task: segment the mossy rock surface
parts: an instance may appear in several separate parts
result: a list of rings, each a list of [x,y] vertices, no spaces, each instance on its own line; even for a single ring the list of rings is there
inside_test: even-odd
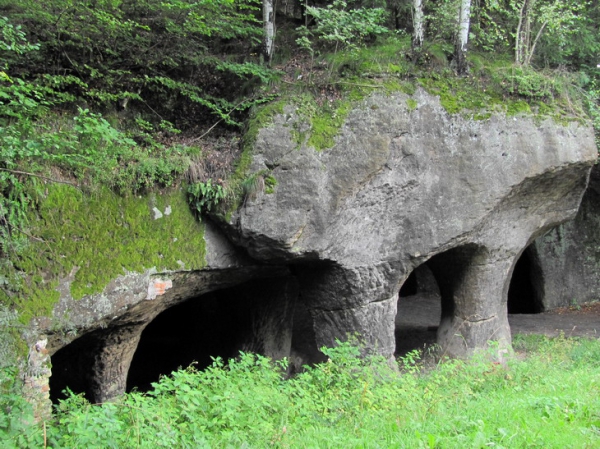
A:
[[[112,279],[129,272],[140,272],[154,267],[158,270],[199,269],[205,266],[204,226],[192,214],[187,204],[184,191],[180,189],[140,196],[121,197],[104,188],[90,194],[85,194],[71,186],[61,185],[51,185],[35,214],[30,216],[30,232],[36,238],[13,264],[22,272],[26,273],[21,290],[13,296],[3,295],[0,301],[15,305],[24,323],[34,316],[47,316],[59,297],[57,287],[60,279],[71,278],[71,295],[76,299],[102,291]]]

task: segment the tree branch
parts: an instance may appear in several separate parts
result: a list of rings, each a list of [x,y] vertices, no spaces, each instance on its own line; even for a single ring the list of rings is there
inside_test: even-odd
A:
[[[9,169],[0,167],[0,171],[3,171],[8,172],[14,174],[18,174],[35,177],[46,180],[52,182],[70,185],[79,188],[79,185],[66,181],[59,180],[51,178],[45,176],[23,171]]]

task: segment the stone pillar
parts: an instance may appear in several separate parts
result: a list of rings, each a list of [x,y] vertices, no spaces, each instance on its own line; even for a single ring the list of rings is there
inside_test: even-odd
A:
[[[130,324],[113,328],[101,334],[96,349],[92,355],[92,366],[90,384],[90,394],[94,403],[101,403],[109,401],[125,393],[129,368],[140,339],[142,332],[148,323]]]
[[[29,347],[27,365],[23,377],[23,395],[27,401],[33,405],[34,417],[36,421],[41,421],[50,419],[52,411],[49,392],[49,381],[51,373],[49,352],[46,347],[48,342],[47,338],[39,338],[36,342]]]
[[[474,350],[486,348],[488,340],[499,342],[500,357],[511,346],[511,335],[507,317],[506,302],[508,287],[515,258],[497,259],[487,249],[474,245],[467,245],[447,251],[432,258],[429,264],[438,282],[442,298],[442,316],[437,338],[443,354],[452,357],[462,357],[470,355]]]
[[[397,308],[397,298],[399,287],[400,271],[393,269],[388,263],[375,266],[345,268],[337,266],[315,266],[302,270],[300,275],[302,288],[301,295],[312,315],[317,347],[328,346],[335,346],[336,340],[345,341],[349,335],[356,335],[364,342],[364,351],[377,353],[389,358],[393,356],[395,349],[395,319]]]
[[[242,350],[255,352],[271,358],[275,360],[279,360],[290,356],[292,340],[293,322],[293,317],[296,300],[298,296],[298,287],[296,279],[292,277],[284,277],[255,281],[241,287],[236,287],[240,294],[248,299],[247,304],[241,311],[249,314],[251,321],[251,332],[242,344]]]

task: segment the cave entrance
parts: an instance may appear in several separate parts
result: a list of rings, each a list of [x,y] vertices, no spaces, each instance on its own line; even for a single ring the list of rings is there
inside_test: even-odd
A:
[[[414,349],[421,349],[436,342],[436,335],[441,315],[441,296],[437,282],[428,264],[424,263],[413,270],[400,288],[398,300],[398,309],[396,317],[396,329],[395,333],[396,345],[396,356],[402,356]]]
[[[248,323],[244,322],[240,308],[244,306],[232,294],[231,288],[223,291],[209,293],[186,301],[170,308],[158,315],[143,331],[138,346],[131,363],[127,380],[127,391],[134,389],[141,391],[151,390],[151,383],[158,381],[161,376],[170,374],[180,368],[185,368],[193,364],[199,370],[206,369],[212,362],[212,357],[220,357],[226,360],[236,356],[240,348],[240,343],[251,330]]]
[[[91,355],[97,350],[101,332],[97,331],[82,336],[62,348],[51,356],[52,372],[49,382],[50,390],[50,398],[52,403],[56,404],[67,397],[65,391],[68,387],[74,394],[83,394],[85,398],[90,401],[94,400],[91,388],[90,381],[92,377],[92,369],[93,361]]]
[[[457,300],[461,301],[462,311],[476,309],[479,298],[471,296],[473,291],[477,292],[477,268],[483,264],[487,256],[485,248],[475,244],[466,244],[435,255],[414,270],[400,289],[396,322],[396,354],[401,355],[413,349],[419,349],[432,343],[437,343],[448,349],[458,335],[452,330],[458,305]],[[409,295],[403,298],[402,291]]]
[[[518,260],[514,268],[511,280],[509,285],[507,307],[509,314],[534,314],[544,312],[543,300],[544,294],[543,276],[538,257],[533,246],[529,246],[523,253]]]
[[[213,358],[219,357],[225,360],[236,357],[240,351],[255,352],[277,359],[289,355],[292,335],[292,314],[297,291],[290,287],[287,279],[268,279],[251,281],[238,286],[209,293],[191,299],[170,308],[158,315],[143,331],[129,369],[126,390],[148,391],[152,388],[151,384],[158,381],[161,376],[169,375],[175,370],[193,365],[201,371],[213,363]]]
[[[185,368],[193,363],[199,370],[211,365],[213,356],[229,359],[238,355],[240,351],[254,352],[276,359],[289,356],[292,336],[292,320],[295,302],[298,293],[297,282],[288,277],[253,280],[233,287],[204,294],[179,303],[163,311],[148,324],[135,320],[128,322],[123,318],[119,323],[81,336],[52,355],[52,374],[50,378],[50,397],[55,404],[66,396],[61,392],[67,388],[77,394],[82,393],[91,403],[99,403],[108,401],[124,392],[134,390],[149,391],[152,383],[180,368]]]

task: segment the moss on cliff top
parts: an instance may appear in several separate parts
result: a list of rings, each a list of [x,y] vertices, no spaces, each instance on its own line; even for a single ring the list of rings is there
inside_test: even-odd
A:
[[[12,261],[14,265],[21,273],[26,273],[20,290],[12,294],[0,293],[0,301],[16,307],[24,323],[34,316],[48,316],[59,297],[57,289],[60,279],[71,278],[71,293],[75,300],[90,294],[101,292],[111,280],[128,272],[140,272],[155,267],[159,270],[188,269],[197,269],[205,266],[204,225],[195,219],[187,204],[184,192],[178,189],[148,195],[144,197],[134,196],[122,197],[103,187],[88,195],[70,186],[62,185],[51,185],[35,214],[30,215],[30,233],[36,237],[24,251]],[[155,219],[154,208],[161,213],[162,217]]]
[[[587,119],[576,75],[555,71],[538,71],[527,67],[515,66],[508,55],[498,54],[493,55],[471,52],[469,56],[470,74],[464,77],[457,76],[450,64],[451,54],[438,44],[432,43],[426,47],[417,59],[412,56],[410,38],[391,37],[365,48],[323,55],[315,60],[300,61],[296,59],[286,71],[283,84],[277,87],[279,98],[276,104],[280,109],[285,103],[296,106],[296,112],[303,123],[298,123],[293,131],[298,145],[306,144],[320,151],[332,147],[339,132],[354,104],[373,92],[391,93],[402,92],[410,96],[420,87],[440,98],[440,103],[449,114],[462,114],[466,119],[487,120],[492,114],[527,115],[541,119],[551,118],[562,124],[569,121]],[[261,123],[259,119],[251,120],[249,142],[253,142]],[[409,110],[414,109],[414,103],[408,99]],[[273,111],[273,106],[266,106],[269,116]]]

